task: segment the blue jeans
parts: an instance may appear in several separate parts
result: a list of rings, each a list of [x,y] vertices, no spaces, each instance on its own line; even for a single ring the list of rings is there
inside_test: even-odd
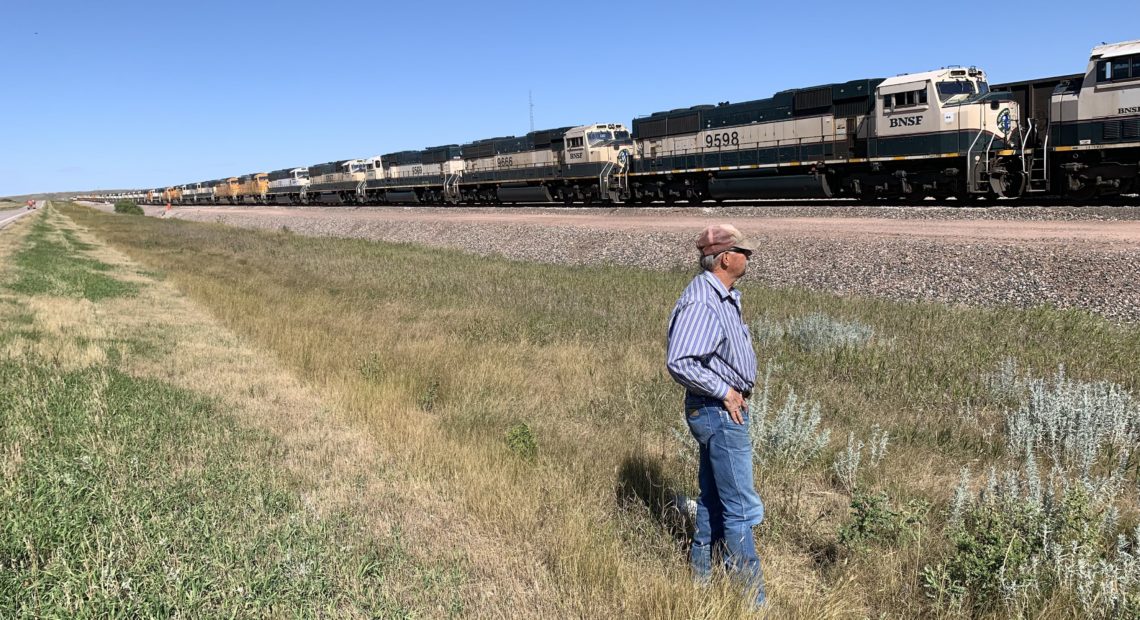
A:
[[[751,442],[749,433],[750,417],[746,410],[742,411],[744,425],[733,422],[722,402],[713,398],[687,394],[685,400],[686,419],[690,430],[700,447],[699,476],[700,497],[697,503],[696,524],[690,559],[695,578],[700,581],[711,579],[713,547],[722,542],[725,549],[725,566],[729,573],[741,579],[747,591],[755,589],[757,593],[756,605],[762,605],[765,599],[763,574],[751,529],[763,520],[763,504],[754,486]]]

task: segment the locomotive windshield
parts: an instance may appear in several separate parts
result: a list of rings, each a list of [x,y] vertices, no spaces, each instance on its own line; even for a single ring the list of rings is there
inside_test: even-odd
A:
[[[590,147],[596,147],[605,144],[605,143],[613,140],[613,133],[609,131],[596,131],[587,133],[588,142]]]
[[[620,130],[614,132],[614,140],[620,142],[630,142],[630,134],[628,131]]]
[[[954,81],[944,81],[937,84],[940,101],[944,103],[954,99],[960,100],[975,94],[974,86],[973,82],[962,80],[956,80]]]

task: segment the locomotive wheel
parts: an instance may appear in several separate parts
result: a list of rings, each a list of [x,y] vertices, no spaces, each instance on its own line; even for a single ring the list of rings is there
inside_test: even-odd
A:
[[[1081,202],[1092,200],[1097,194],[1097,190],[1096,186],[1090,183],[1084,183],[1080,189],[1074,190],[1070,190],[1067,194],[1068,197]]]
[[[1009,198],[1017,198],[1022,195],[1026,187],[1026,176],[1024,172],[1017,171],[998,176],[990,176],[990,182],[991,188],[997,196]]]

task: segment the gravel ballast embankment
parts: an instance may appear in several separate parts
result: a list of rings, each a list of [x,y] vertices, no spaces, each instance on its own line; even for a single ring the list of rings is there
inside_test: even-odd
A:
[[[1117,322],[1140,322],[1140,289],[1134,281],[1140,270],[1140,245],[1132,243],[1039,243],[997,239],[941,239],[918,236],[874,235],[831,238],[817,234],[764,234],[764,217],[871,217],[884,219],[945,220],[962,219],[1024,221],[1124,221],[1138,219],[1140,210],[1132,208],[1033,208],[972,210],[917,208],[877,209],[785,208],[728,208],[714,212],[717,219],[749,225],[760,244],[745,280],[780,287],[799,287],[845,295],[869,295],[898,300],[917,300],[970,305],[1010,305],[1024,308],[1042,305],[1089,310]],[[484,255],[500,255],[522,260],[562,264],[615,264],[664,269],[694,265],[693,231],[645,230],[615,227],[604,222],[612,210],[566,210],[575,215],[589,215],[589,222],[563,225],[431,221],[431,209],[409,210],[423,217],[387,219],[373,211],[369,217],[354,217],[352,210],[295,209],[286,214],[221,209],[176,209],[175,217],[258,229],[288,229],[298,234],[357,238],[448,247]],[[654,209],[653,218],[666,218],[675,213],[708,215],[708,210]],[[480,212],[525,213],[533,210],[491,209]]]

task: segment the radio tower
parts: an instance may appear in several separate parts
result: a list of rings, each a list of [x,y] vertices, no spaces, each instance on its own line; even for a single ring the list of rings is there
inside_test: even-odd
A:
[[[528,90],[529,112],[530,131],[533,132],[534,130],[534,110],[533,95],[531,90]]]

